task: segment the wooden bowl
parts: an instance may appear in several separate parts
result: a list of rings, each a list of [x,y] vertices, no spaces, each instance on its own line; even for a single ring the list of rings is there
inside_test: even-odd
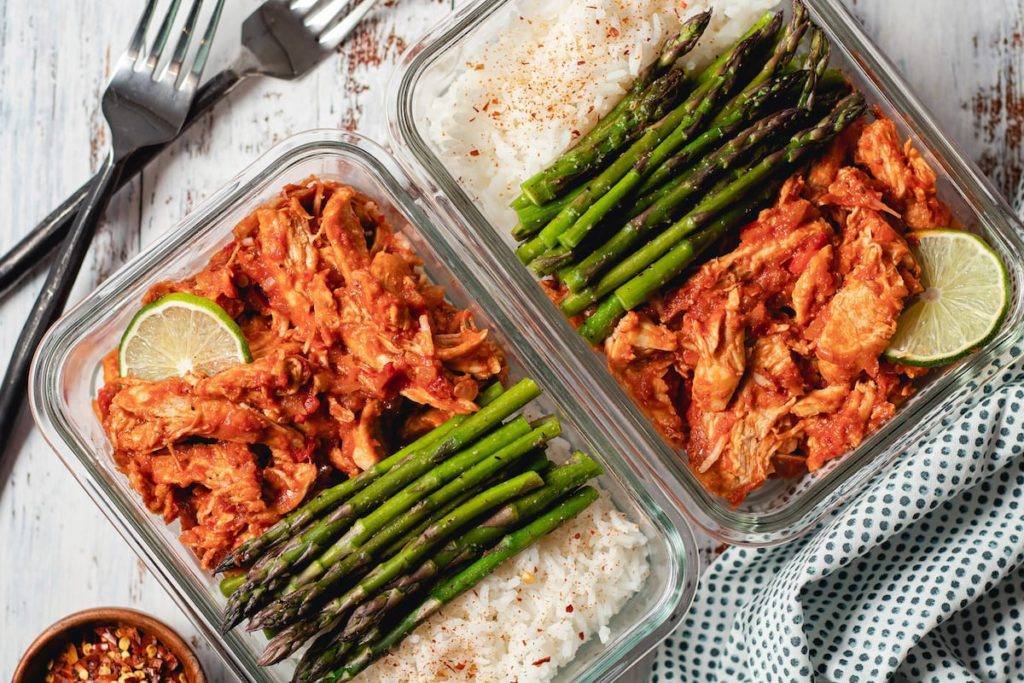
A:
[[[121,623],[136,627],[141,631],[153,635],[167,647],[179,660],[189,683],[207,683],[207,679],[199,661],[191,647],[171,628],[155,618],[131,609],[110,607],[89,609],[69,615],[50,626],[32,643],[22,657],[13,675],[12,683],[41,683],[45,678],[46,666],[62,649],[66,644],[77,636],[84,628],[96,625]]]

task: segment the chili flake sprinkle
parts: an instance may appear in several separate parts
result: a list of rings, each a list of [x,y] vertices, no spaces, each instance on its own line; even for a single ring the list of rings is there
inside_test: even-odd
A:
[[[73,683],[87,682],[108,683],[132,681],[144,681],[148,683],[187,683],[187,678],[177,658],[166,646],[150,634],[141,633],[137,628],[123,624],[97,626],[79,642],[68,643],[60,655],[48,664],[45,683]]]

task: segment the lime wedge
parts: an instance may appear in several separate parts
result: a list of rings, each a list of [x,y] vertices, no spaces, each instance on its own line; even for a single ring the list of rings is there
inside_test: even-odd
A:
[[[913,232],[908,235],[912,250],[921,266],[923,292],[903,311],[895,334],[885,355],[891,360],[912,366],[933,366],[951,363],[986,343],[997,331],[1009,308],[1010,294],[1009,277],[1004,265],[994,251],[978,237],[965,231],[941,229]]]
[[[130,322],[121,340],[119,348],[119,365],[122,376],[131,376],[149,380],[158,380],[191,372],[212,375],[232,366],[252,361],[248,345],[240,328],[224,309],[210,299],[186,293],[174,293],[165,296],[141,309]]]

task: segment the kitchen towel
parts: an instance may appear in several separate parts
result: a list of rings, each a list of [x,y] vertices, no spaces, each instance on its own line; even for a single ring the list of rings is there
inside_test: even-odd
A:
[[[800,540],[772,549],[729,548],[712,562],[702,578],[692,608],[658,651],[650,679],[654,682],[855,682],[1024,681],[1024,351],[1013,347],[988,371],[995,377],[981,390],[972,383],[948,401],[942,424],[875,478],[862,493]]]

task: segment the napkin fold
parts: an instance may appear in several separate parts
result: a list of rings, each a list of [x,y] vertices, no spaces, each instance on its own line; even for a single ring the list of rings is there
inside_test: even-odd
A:
[[[862,493],[800,540],[771,549],[730,548],[712,562],[702,578],[691,610],[657,652],[650,680],[691,682],[916,681],[1024,681],[1024,351],[1015,346],[984,372],[990,380],[981,390],[977,381],[960,389],[946,403],[941,424],[873,480]]]

